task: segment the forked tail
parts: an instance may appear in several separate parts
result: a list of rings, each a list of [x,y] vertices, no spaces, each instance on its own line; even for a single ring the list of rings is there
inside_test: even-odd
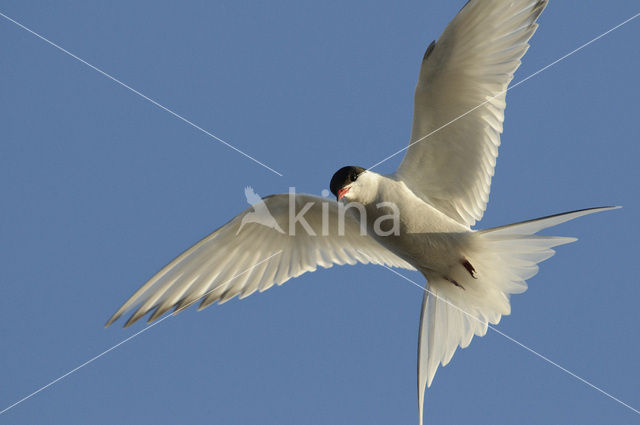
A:
[[[600,207],[569,212],[484,230],[476,232],[474,242],[463,255],[466,263],[472,265],[473,272],[462,269],[454,284],[439,275],[427,275],[427,289],[423,299],[420,324],[418,354],[418,385],[420,424],[422,424],[425,387],[431,386],[438,365],[445,366],[451,359],[458,346],[466,348],[474,335],[485,336],[489,323],[497,324],[502,316],[510,313],[509,295],[524,292],[527,288],[526,280],[538,272],[538,263],[552,256],[555,252],[553,247],[575,241],[575,238],[535,235],[539,231],[588,214],[619,208],[615,207]]]

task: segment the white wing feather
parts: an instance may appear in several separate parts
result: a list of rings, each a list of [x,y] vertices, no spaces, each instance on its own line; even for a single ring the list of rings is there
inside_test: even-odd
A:
[[[546,5],[547,0],[470,0],[446,28],[436,43],[429,46],[423,60],[415,93],[413,126],[409,148],[395,176],[404,182],[420,197],[459,222],[471,226],[481,218],[486,207],[503,127],[506,89],[520,63],[520,59],[529,47],[528,42],[537,27],[535,21]]]
[[[311,206],[303,216],[314,234],[308,233],[299,222],[289,229],[289,194],[280,194],[266,197],[263,204],[248,209],[186,251],[166,266],[131,296],[106,324],[110,325],[129,309],[139,306],[124,325],[130,325],[151,311],[149,321],[153,321],[172,308],[178,312],[202,298],[200,309],[217,301],[222,303],[238,295],[243,298],[257,291],[264,291],[275,284],[279,285],[306,272],[315,271],[318,266],[326,268],[339,264],[371,263],[413,269],[410,265],[382,246],[369,236],[360,234],[360,226],[353,216],[345,214],[344,233],[339,236],[338,217],[338,205],[335,201],[309,195],[296,194],[293,198],[295,203],[294,214],[300,213],[309,202]],[[272,216],[261,216],[261,221],[249,220],[243,224],[243,218],[260,210],[264,214],[265,208]],[[323,202],[326,206],[328,222],[327,234],[323,235]],[[269,227],[275,223],[285,232]]]

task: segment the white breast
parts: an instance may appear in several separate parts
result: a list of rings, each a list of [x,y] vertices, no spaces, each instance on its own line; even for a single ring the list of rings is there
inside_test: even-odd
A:
[[[457,263],[465,245],[471,242],[473,233],[468,226],[462,224],[452,219],[421,199],[416,196],[403,182],[380,176],[377,196],[374,201],[366,204],[366,218],[368,231],[381,244],[420,270],[428,269],[445,271],[454,263]],[[394,208],[390,207],[387,203],[393,204],[399,214],[399,225],[397,234],[387,235],[380,235],[375,225],[376,220],[384,216],[389,216]]]

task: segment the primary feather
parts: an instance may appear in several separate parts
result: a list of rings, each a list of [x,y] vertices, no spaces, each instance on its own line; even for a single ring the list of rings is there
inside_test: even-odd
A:
[[[414,118],[409,148],[395,175],[403,181],[418,195],[444,213],[464,224],[471,226],[481,218],[486,207],[503,127],[506,90],[529,45],[528,41],[537,27],[536,20],[547,4],[547,0],[470,0],[445,29],[439,39],[429,47],[422,62],[414,98]]]
[[[180,311],[202,298],[201,308],[217,301],[222,303],[236,296],[245,297],[257,291],[262,291],[319,267],[327,268],[337,264],[374,263],[413,269],[410,265],[382,246],[368,235],[362,235],[359,223],[350,215],[345,215],[344,232],[339,235],[338,220],[338,205],[335,201],[310,195],[296,194],[292,198],[295,213],[299,212],[307,205],[311,205],[303,216],[314,234],[308,233],[301,223],[289,223],[289,194],[279,194],[263,198],[261,207],[267,210],[283,232],[258,222],[243,223],[243,217],[254,212],[254,207],[250,207],[242,213],[183,253],[161,270],[131,296],[105,324],[109,326],[127,311],[137,307],[124,326],[129,326],[151,311],[150,322],[172,309]],[[323,204],[325,204],[330,225],[323,234]]]

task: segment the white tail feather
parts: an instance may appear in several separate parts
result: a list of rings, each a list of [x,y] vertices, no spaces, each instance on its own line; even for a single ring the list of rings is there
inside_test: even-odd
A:
[[[438,366],[448,364],[458,346],[466,348],[474,335],[485,336],[489,324],[497,324],[502,316],[510,313],[509,295],[525,292],[527,288],[526,280],[538,272],[538,263],[552,256],[555,252],[553,247],[575,241],[575,238],[534,235],[539,231],[587,214],[619,208],[615,207],[602,207],[569,212],[476,232],[473,246],[463,253],[475,270],[475,277],[461,266],[459,273],[453,277],[460,287],[438,274],[426,274],[428,284],[422,305],[418,354],[418,383],[420,418],[422,420],[425,387],[430,387]]]

